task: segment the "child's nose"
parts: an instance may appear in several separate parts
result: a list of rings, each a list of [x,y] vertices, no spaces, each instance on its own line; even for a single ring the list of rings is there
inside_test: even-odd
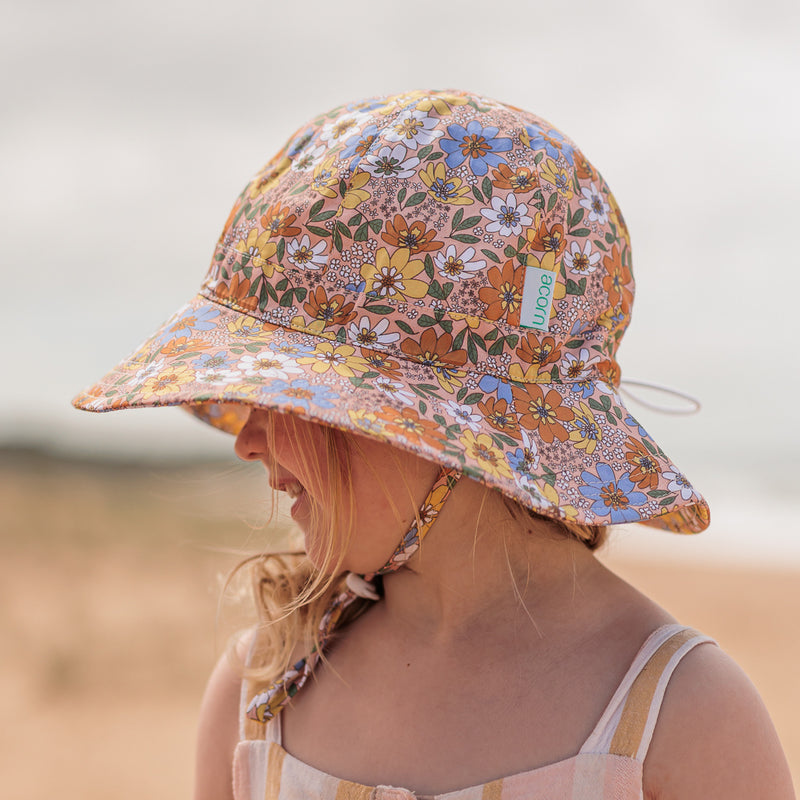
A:
[[[237,435],[234,447],[235,454],[242,460],[258,460],[263,458],[267,452],[266,435],[263,425],[258,424],[259,415],[256,409],[252,409],[245,424]]]

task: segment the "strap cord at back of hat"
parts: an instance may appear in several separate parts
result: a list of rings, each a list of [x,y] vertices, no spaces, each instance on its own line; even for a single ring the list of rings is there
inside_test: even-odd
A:
[[[346,589],[336,596],[320,622],[319,633],[319,645],[309,655],[292,665],[282,676],[265,690],[252,698],[247,709],[247,718],[264,723],[275,717],[303,686],[316,667],[345,610],[360,597],[375,600],[381,599],[372,581],[375,577],[396,571],[419,549],[420,544],[436,520],[444,504],[462,474],[453,468],[443,467],[419,509],[416,518],[396,549],[385,565],[375,572],[365,576],[347,574]]]

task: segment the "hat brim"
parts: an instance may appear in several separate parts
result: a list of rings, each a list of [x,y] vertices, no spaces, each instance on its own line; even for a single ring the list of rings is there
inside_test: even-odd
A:
[[[136,407],[183,406],[208,423],[229,433],[238,434],[251,405],[297,415],[346,431],[371,436],[438,463],[457,468],[470,477],[499,490],[534,511],[556,518],[593,525],[639,522],[677,532],[702,532],[710,523],[707,504],[625,407],[617,391],[606,382],[589,380],[578,383],[514,384],[494,378],[477,379],[467,372],[396,357],[325,337],[324,328],[313,332],[273,325],[199,294],[118,366],[72,401],[77,408],[99,412]],[[550,411],[536,426],[518,424],[528,419],[510,411],[529,397]]]

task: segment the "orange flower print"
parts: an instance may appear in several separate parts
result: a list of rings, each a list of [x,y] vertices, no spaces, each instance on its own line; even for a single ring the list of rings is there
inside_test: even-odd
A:
[[[545,222],[541,221],[537,228],[530,229],[526,232],[527,244],[528,250],[540,252],[552,252],[556,258],[560,256],[566,247],[566,242],[563,225],[560,223],[556,223],[549,228]]]
[[[557,362],[561,356],[561,349],[556,344],[554,337],[550,336],[546,336],[540,339],[535,333],[529,331],[521,341],[520,346],[516,349],[516,353],[521,360],[539,367],[540,369],[548,364]]]
[[[324,288],[318,285],[313,292],[308,295],[308,299],[303,308],[309,316],[316,320],[321,320],[325,327],[336,325],[345,325],[356,317],[354,302],[346,303],[343,295],[337,294],[329,298]]]
[[[445,333],[438,337],[432,328],[426,328],[422,334],[418,342],[412,338],[405,339],[401,344],[401,350],[411,358],[424,364],[432,369],[439,383],[445,391],[450,392],[462,386],[462,379],[466,373],[458,368],[464,365],[467,360],[467,354],[465,350],[452,350],[453,340],[451,334]]]
[[[437,423],[420,418],[418,413],[414,408],[406,407],[401,411],[388,407],[383,407],[383,410],[376,415],[385,422],[384,430],[389,433],[403,436],[410,444],[425,444],[430,447],[439,448],[446,439],[445,435],[440,429]]]
[[[498,320],[506,316],[509,324],[519,325],[525,267],[521,265],[515,268],[513,260],[508,260],[502,268],[494,267],[490,270],[487,277],[491,287],[484,287],[479,290],[480,301],[486,304],[485,315],[489,320]]]
[[[500,164],[498,168],[492,170],[493,179],[491,184],[495,187],[502,190],[509,190],[515,193],[522,193],[531,191],[537,187],[539,182],[537,173],[526,167],[520,167],[513,171],[506,163]]]
[[[478,403],[478,408],[491,426],[497,430],[518,439],[520,436],[516,414],[509,408],[506,400],[487,396],[485,400]]]
[[[167,342],[159,351],[159,355],[166,356],[176,356],[187,351],[196,352],[201,352],[212,346],[210,343],[200,339],[191,339],[187,336],[176,337]]]
[[[574,152],[574,163],[576,174],[579,179],[593,181],[597,180],[599,176],[593,166],[588,161],[581,151],[576,149]]]
[[[603,287],[608,295],[610,305],[612,309],[621,309],[626,315],[630,310],[633,297],[632,290],[633,281],[630,269],[623,265],[618,247],[614,244],[610,256],[603,257],[603,263],[607,273],[603,278]]]
[[[396,247],[407,248],[413,256],[418,253],[438,250],[443,247],[443,242],[435,241],[436,233],[435,229],[426,230],[425,224],[419,221],[414,221],[409,225],[402,215],[396,214],[393,221],[387,221],[385,232],[380,236],[384,241]]]
[[[225,299],[231,298],[236,300],[237,305],[247,310],[251,311],[255,309],[258,303],[258,297],[255,295],[248,296],[251,290],[251,282],[246,278],[242,272],[238,271],[233,274],[229,287],[223,281],[215,285],[213,290],[216,295]]]
[[[465,454],[467,458],[476,462],[481,469],[498,478],[512,478],[513,474],[502,450],[497,447],[490,436],[484,433],[474,434],[471,430],[467,430],[459,440],[465,448]]]
[[[545,394],[540,386],[533,384],[527,384],[523,387],[511,386],[517,410],[520,415],[520,423],[523,427],[536,430],[543,441],[551,444],[555,438],[564,443],[570,435],[562,423],[574,420],[574,414],[572,410],[562,405],[562,398],[555,389],[551,389]]]
[[[362,348],[361,353],[369,369],[390,377],[397,378],[401,376],[400,366],[399,362],[388,357],[384,352]]]
[[[621,378],[620,369],[618,363],[613,360],[605,360],[597,363],[597,369],[603,380],[614,386],[618,386]]]
[[[640,488],[648,490],[656,489],[659,481],[660,471],[656,457],[648,451],[640,441],[630,438],[625,445],[627,451],[625,457],[631,467],[629,478]]]
[[[267,209],[266,213],[261,218],[261,223],[264,229],[269,232],[271,238],[279,236],[298,236],[301,232],[301,228],[294,226],[296,215],[290,213],[289,207],[282,207],[280,203],[275,203]]]

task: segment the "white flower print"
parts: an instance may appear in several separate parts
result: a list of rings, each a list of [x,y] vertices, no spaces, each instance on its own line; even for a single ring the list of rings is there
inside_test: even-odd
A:
[[[472,406],[459,404],[451,400],[447,402],[448,410],[451,416],[455,419],[458,424],[468,427],[475,433],[479,430],[481,419],[481,415],[474,412]]]
[[[372,328],[369,317],[365,316],[357,323],[351,323],[349,329],[349,337],[351,342],[357,346],[375,349],[386,349],[387,345],[397,341],[400,337],[400,333],[386,333],[389,323],[389,319],[383,319]]]
[[[329,256],[323,255],[326,245],[324,241],[319,241],[312,249],[308,235],[305,233],[299,241],[295,238],[286,246],[286,250],[289,261],[300,269],[317,268],[324,266],[327,262]]]
[[[509,192],[505,201],[498,197],[492,198],[492,208],[481,209],[481,215],[491,221],[486,227],[487,232],[499,232],[504,236],[517,235],[521,234],[523,226],[528,225],[532,222],[531,217],[527,216],[527,205],[517,202],[516,194]]]
[[[384,137],[387,141],[403,143],[411,150],[416,150],[418,146],[423,146],[429,144],[443,135],[443,131],[435,129],[437,124],[436,120],[428,116],[425,112],[414,110],[409,110],[398,116]]]
[[[397,144],[393,147],[386,146],[381,148],[376,152],[366,155],[362,160],[360,166],[374,177],[385,178],[389,177],[406,178],[413,176],[416,168],[420,162],[416,156],[408,157],[407,148],[402,144]]]
[[[588,220],[595,221],[602,225],[606,224],[608,220],[609,205],[605,201],[592,181],[590,188],[582,187],[582,193],[583,197],[580,201],[580,205],[589,211]]]
[[[564,254],[564,262],[569,270],[580,275],[585,275],[594,271],[601,257],[600,251],[592,252],[591,242],[587,239],[582,249],[577,241],[571,241],[569,251]]]
[[[439,271],[439,275],[444,279],[457,282],[462,278],[470,277],[470,273],[476,272],[485,268],[486,262],[480,259],[472,261],[475,251],[473,247],[467,247],[459,256],[455,246],[450,244],[444,253],[440,252],[435,255],[434,260]]]

